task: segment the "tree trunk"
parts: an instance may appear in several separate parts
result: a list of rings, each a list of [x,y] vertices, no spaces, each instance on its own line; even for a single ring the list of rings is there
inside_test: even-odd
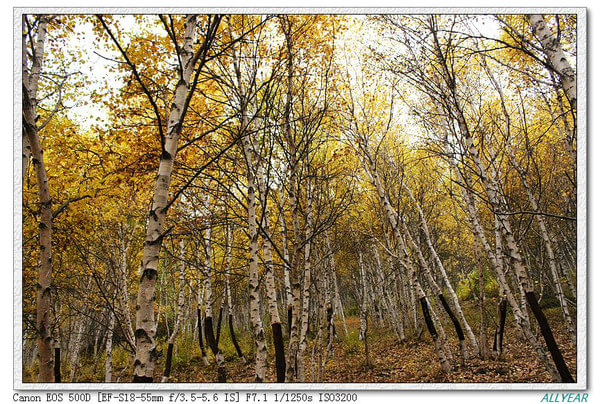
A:
[[[341,317],[344,328],[345,334],[347,336],[349,335],[343,307],[340,295],[339,290],[337,279],[335,261],[333,250],[332,250],[328,232],[325,232],[325,237],[327,249],[327,253],[330,258],[329,262],[331,270],[332,279],[334,290],[334,305],[334,312],[338,314],[339,317]]]
[[[22,22],[22,30],[23,34],[22,43],[22,70],[23,92],[26,88],[29,104],[33,110],[33,114],[26,114],[25,107],[25,102],[23,106],[24,119],[27,119],[29,124],[37,129],[35,121],[37,106],[37,94],[39,79],[41,75],[41,70],[43,62],[45,40],[47,29],[47,25],[50,17],[42,15],[39,18],[35,43],[31,51],[31,58],[29,58],[27,50],[28,36],[32,36],[33,32],[27,33],[26,24],[27,15],[23,15]],[[31,143],[24,123],[22,137],[22,180],[24,184],[26,178],[30,160],[32,155]],[[31,59],[31,67],[26,63]]]
[[[507,300],[506,296],[502,296],[498,303],[498,323],[495,334],[494,338],[493,353],[495,359],[500,359],[502,355],[503,349],[503,342],[506,319],[507,305]]]
[[[467,210],[474,233],[479,240],[484,249],[496,272],[499,285],[503,291],[513,311],[518,328],[526,339],[534,349],[543,366],[545,367],[555,380],[558,380],[558,374],[555,367],[549,361],[542,347],[533,333],[529,322],[524,314],[511,289],[505,276],[504,266],[501,253],[500,235],[497,231],[497,245],[496,253],[493,252],[488,242],[483,229],[479,221],[472,196],[463,187],[463,195],[467,203]],[[470,186],[467,182],[466,187]]]
[[[309,184],[307,191],[307,214],[305,234],[304,267],[304,273],[302,297],[302,308],[300,324],[300,334],[298,351],[297,356],[297,377],[299,382],[305,382],[305,352],[307,344],[307,334],[309,326],[309,317],[310,291],[312,266],[311,258],[313,223],[313,196],[311,188]]]
[[[262,219],[264,235],[263,240],[263,254],[265,266],[264,278],[265,276],[266,295],[273,336],[273,341],[275,356],[275,362],[277,382],[281,383],[285,381],[285,371],[286,367],[285,360],[285,354],[281,320],[279,316],[279,310],[277,300],[277,291],[274,274],[272,248],[270,237],[269,212],[267,194],[267,187],[261,167],[259,167],[258,176],[258,184],[260,192],[260,199],[263,206]]]
[[[197,305],[197,332],[201,354],[204,363],[208,366],[209,362],[206,354],[206,350],[204,344],[204,336],[203,338],[204,331],[203,310],[202,310],[204,303],[204,287],[202,287],[201,276],[201,271],[198,271],[197,286],[198,290]]]
[[[61,377],[61,352],[60,341],[56,338],[54,338],[54,382],[56,383],[60,383],[62,382]]]
[[[375,187],[387,218],[399,247],[400,262],[409,274],[411,288],[414,292],[416,297],[420,302],[426,324],[438,353],[438,358],[441,367],[444,372],[449,372],[451,369],[434,326],[429,311],[429,305],[426,300],[425,295],[419,282],[415,271],[408,256],[408,252],[400,231],[398,216],[391,205],[382,184],[373,159],[368,149],[368,145],[364,141],[362,150],[364,155],[363,163]]]
[[[458,338],[463,364],[468,358],[468,353],[466,348],[465,337],[460,323],[452,310],[449,306],[441,289],[434,278],[432,272],[419,247],[414,240],[411,235],[407,225],[403,222],[406,236],[410,244],[412,245],[424,271],[426,278],[431,286],[431,288],[440,301],[445,311],[452,322]],[[479,350],[478,344],[476,346],[477,350]],[[442,336],[442,340],[445,340],[444,336]]]
[[[158,173],[153,194],[152,206],[148,218],[140,272],[141,276],[138,292],[136,307],[136,353],[133,366],[133,382],[153,382],[155,369],[158,356],[155,338],[157,325],[154,318],[155,285],[158,273],[158,267],[159,255],[164,235],[163,228],[169,196],[169,189],[182,126],[184,107],[190,85],[190,80],[194,65],[192,46],[195,40],[196,22],[196,15],[187,15],[185,19],[185,35],[180,54],[182,68],[169,115],[164,143],[164,148],[161,154]]]
[[[247,207],[250,243],[249,271],[250,312],[255,342],[256,351],[255,364],[255,383],[262,383],[265,378],[267,363],[267,355],[266,340],[262,320],[260,314],[260,302],[258,264],[258,236],[256,216],[256,198],[255,179],[252,170],[253,162],[249,158],[251,154],[250,141],[246,135],[243,140],[244,153],[246,157],[247,169]],[[246,123],[244,120],[241,127],[245,128]],[[243,121],[246,114],[243,114]]]
[[[281,211],[280,215],[280,219],[282,234],[284,276],[285,297],[287,316],[287,332],[289,337],[291,330],[291,319],[293,302],[293,298],[290,281],[290,257],[288,245],[287,240],[287,228],[285,220],[285,215],[282,204],[280,207]]]
[[[74,342],[70,357],[68,358],[71,366],[71,370],[70,375],[69,382],[74,382],[76,372],[78,368],[79,360],[79,353],[81,349],[81,345],[85,323],[86,317],[79,318],[79,320],[77,324],[77,328]],[[88,284],[88,290],[90,290],[91,284],[91,280]],[[113,311],[109,310],[111,314],[112,317],[112,312]]]
[[[368,305],[367,301],[368,297],[367,282],[362,252],[360,250],[358,251],[359,257],[359,270],[361,282],[361,298],[360,321],[359,340],[363,341],[364,346],[365,358],[365,364],[367,367],[371,366],[369,354],[368,335]]]
[[[185,245],[183,240],[180,240],[180,245],[179,278],[179,289],[177,303],[177,312],[174,326],[168,340],[168,346],[167,355],[165,363],[165,368],[161,382],[167,382],[170,376],[174,344],[179,331],[182,327],[183,315],[185,304],[185,266],[184,262],[185,256]]]
[[[559,74],[561,83],[568,100],[574,111],[576,111],[577,103],[577,96],[576,75],[575,71],[570,65],[563,50],[560,46],[559,38],[548,28],[542,15],[536,14],[530,14],[529,19],[534,34],[540,41],[543,50],[555,71]]]
[[[53,362],[53,343],[51,317],[52,261],[52,203],[46,169],[36,123],[37,109],[37,86],[43,58],[43,53],[47,22],[47,17],[40,17],[36,42],[33,52],[32,69],[28,72],[24,65],[22,81],[23,137],[27,139],[25,146],[24,153],[31,155],[31,159],[35,170],[40,211],[39,228],[39,237],[40,255],[36,301],[36,316],[37,342],[39,357],[39,368],[38,381],[44,383],[54,381]],[[23,155],[23,167],[26,171],[27,163],[29,156]],[[23,56],[24,61],[28,60],[27,52]]]
[[[287,51],[286,70],[287,75],[286,86],[286,96],[283,123],[289,157],[289,170],[288,199],[291,209],[294,237],[290,269],[290,280],[292,296],[292,306],[288,308],[289,343],[286,364],[286,382],[293,382],[297,374],[297,360],[299,344],[300,314],[300,284],[299,273],[301,246],[301,233],[300,229],[298,192],[299,188],[298,177],[298,161],[296,149],[296,143],[292,127],[293,66],[293,47],[292,28],[290,23],[284,30]]]
[[[127,254],[130,244],[125,242],[125,233],[128,227],[125,225],[121,227],[121,264],[117,275],[118,299],[120,307],[119,310],[120,314],[119,325],[126,340],[133,350],[135,347],[135,338],[132,325],[129,302],[129,294],[127,281],[128,277]]]
[[[488,356],[487,328],[486,314],[485,303],[485,285],[484,268],[481,262],[481,258],[479,256],[478,260],[479,278],[479,294],[480,316],[480,340],[479,344],[480,348],[480,355],[481,359],[486,360]]]
[[[230,275],[232,255],[231,256],[232,246],[232,239],[229,227],[227,224],[226,233],[227,242],[226,253],[226,270],[225,274],[227,303],[228,317],[228,326],[231,339],[232,343],[234,346],[238,355],[244,364],[247,363],[246,359],[243,354],[237,340],[234,327],[233,312],[233,307],[230,284]]]
[[[107,339],[106,342],[106,349],[105,372],[105,383],[112,383],[112,347],[114,330],[115,320],[115,314],[111,310],[110,314]]]

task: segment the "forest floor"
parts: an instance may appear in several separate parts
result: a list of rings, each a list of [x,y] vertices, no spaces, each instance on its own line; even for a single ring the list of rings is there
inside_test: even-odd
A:
[[[366,365],[363,341],[358,341],[359,320],[358,316],[348,316],[347,321],[349,336],[345,335],[342,321],[336,321],[337,335],[333,344],[333,353],[326,364],[323,377],[324,383],[552,383],[551,377],[539,361],[533,350],[518,334],[511,313],[508,314],[503,355],[500,360],[482,360],[472,355],[464,365],[460,363],[460,354],[457,340],[452,327],[445,323],[445,328],[456,363],[452,371],[448,373],[442,372],[431,338],[424,331],[419,338],[413,338],[400,344],[390,329],[370,323],[368,337],[370,364]],[[216,381],[217,370],[211,353],[207,352],[210,364],[204,364],[197,341],[190,338],[179,342],[173,360],[172,372],[169,383],[212,383]],[[228,331],[223,329],[220,345],[226,359],[228,382],[243,383],[252,383],[254,379],[252,353],[248,351],[252,345],[248,333],[240,333],[238,339],[248,360],[246,365],[238,358],[229,338]],[[559,307],[544,309],[556,339],[572,375],[576,379],[576,350],[566,330]],[[94,358],[86,358],[81,363],[74,381],[96,383],[104,380],[104,354]],[[113,351],[113,382],[128,382],[131,378],[131,356],[118,348]],[[311,373],[312,363],[311,354],[312,346],[309,342],[305,361],[307,382],[314,380]],[[272,347],[269,340],[269,365],[266,377],[267,382],[275,382]],[[467,320],[473,325],[479,323],[476,308],[466,306]],[[160,356],[154,379],[160,381],[164,368],[164,356]],[[24,381],[35,381],[36,368],[28,368],[24,370]],[[492,345],[495,324],[489,324],[488,339]],[[63,373],[67,379],[69,369],[64,369]],[[160,348],[166,353],[166,344]],[[473,332],[478,335],[479,331],[477,327]]]
[[[345,337],[341,320],[336,324],[338,336],[333,345],[334,354],[330,357],[324,371],[323,382],[340,383],[551,383],[551,377],[538,360],[532,348],[519,337],[511,317],[508,322],[504,340],[504,351],[501,360],[483,360],[472,356],[463,366],[460,362],[460,353],[453,329],[446,325],[446,333],[450,342],[456,365],[450,373],[443,373],[437,359],[437,355],[431,339],[423,333],[421,338],[399,344],[392,331],[386,328],[377,328],[375,324],[371,324],[368,337],[370,364],[365,363],[364,344],[357,337],[360,324],[358,317],[347,317],[347,324],[350,336]],[[571,372],[576,378],[576,351],[564,326],[559,308],[550,308],[545,310],[558,344],[562,351]],[[195,357],[186,365],[174,370],[171,382],[214,382],[216,375],[215,365],[205,366],[199,357]],[[244,365],[233,356],[227,366],[230,382],[249,383],[253,382],[253,364]],[[311,346],[308,346],[306,360],[306,381],[311,382]],[[268,382],[276,381],[271,362],[266,376]],[[488,333],[488,340],[493,341],[492,324]],[[273,361],[272,354],[268,358]],[[478,324],[474,321],[470,324]]]

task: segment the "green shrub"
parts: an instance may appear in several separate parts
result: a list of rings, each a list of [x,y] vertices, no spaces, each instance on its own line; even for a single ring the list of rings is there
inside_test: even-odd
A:
[[[479,270],[473,270],[468,274],[467,278],[461,280],[458,285],[455,291],[460,301],[465,301],[470,300],[479,295],[479,286],[480,282],[479,277]],[[498,292],[498,284],[494,274],[493,274],[488,269],[484,274],[484,283],[486,296],[495,296]]]

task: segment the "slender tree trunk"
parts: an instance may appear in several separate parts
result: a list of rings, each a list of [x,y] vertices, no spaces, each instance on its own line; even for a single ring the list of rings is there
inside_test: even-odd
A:
[[[56,383],[60,383],[62,382],[61,375],[61,350],[60,341],[58,338],[54,338],[54,345],[53,343],[54,351],[54,382]]]
[[[479,343],[480,349],[480,355],[481,359],[486,360],[488,356],[487,328],[486,314],[485,303],[485,277],[484,268],[481,262],[481,258],[479,256],[478,260],[479,278],[479,299],[480,311],[480,339]]]
[[[554,252],[546,226],[544,217],[536,214],[536,218],[548,257],[548,261],[552,278],[567,327],[568,332],[572,337],[574,343],[576,343],[576,332],[570,315],[568,309],[556,263]],[[532,209],[535,213],[539,211],[539,205],[529,184],[526,173],[517,160],[516,154],[513,150],[510,140],[507,144],[508,154],[511,162],[517,172],[526,191]],[[512,128],[510,115],[506,107],[505,100],[502,88],[484,61],[484,67],[489,78],[499,95],[502,109],[506,124],[506,133],[509,138],[512,136]],[[546,25],[542,17],[533,15],[530,20],[533,27]],[[493,179],[495,180],[497,176],[494,174]]]
[[[267,196],[267,188],[262,171],[259,166],[258,179],[258,184],[260,192],[260,199],[264,207],[262,215],[263,229],[265,236],[263,239],[263,254],[265,266],[265,274],[264,272],[266,291],[266,295],[273,337],[273,341],[275,356],[275,362],[277,382],[281,383],[285,381],[285,373],[286,365],[282,326],[279,314],[279,310],[277,300],[277,289],[275,283],[273,264],[272,246],[270,240],[269,210]]]
[[[28,136],[32,152],[32,161],[36,174],[40,210],[39,231],[40,257],[36,302],[36,326],[38,333],[38,349],[40,362],[38,382],[53,382],[53,375],[51,307],[52,273],[52,203],[46,170],[43,158],[43,153],[35,125],[35,111],[26,94],[27,90],[23,88],[23,125]]]
[[[31,50],[31,57],[28,57],[27,47],[28,39],[34,33],[27,33],[26,22],[27,16],[23,14],[22,23],[22,30],[23,34],[22,43],[22,69],[23,91],[27,91],[30,106],[33,110],[33,114],[27,114],[24,107],[24,117],[32,127],[36,127],[35,121],[37,106],[37,90],[43,62],[45,39],[47,30],[47,26],[50,16],[40,16],[38,22],[37,33],[33,47]],[[22,137],[22,180],[24,184],[26,178],[30,160],[32,155],[31,143],[24,123]],[[28,66],[28,60],[31,60],[31,66]]]
[[[504,266],[502,257],[501,236],[499,233],[498,223],[496,223],[496,251],[495,254],[488,242],[481,224],[480,223],[472,195],[465,189],[471,189],[470,185],[468,181],[468,177],[463,177],[465,187],[461,187],[467,206],[467,213],[474,233],[484,249],[496,272],[499,284],[506,296],[507,300],[513,311],[517,325],[524,337],[531,345],[534,349],[541,363],[545,367],[555,380],[558,380],[559,376],[554,366],[549,361],[542,347],[533,333],[529,322],[522,309],[511,290],[505,275]]]
[[[296,149],[296,143],[292,125],[293,68],[293,45],[291,22],[284,30],[287,51],[286,70],[287,75],[286,90],[286,99],[283,119],[283,123],[289,157],[289,168],[288,199],[291,209],[294,237],[290,270],[290,280],[292,296],[292,308],[288,307],[289,338],[288,353],[286,363],[286,382],[293,382],[297,374],[297,360],[299,344],[300,314],[300,280],[299,273],[301,246],[301,233],[300,229],[298,191],[299,187],[298,178],[298,161]]]
[[[222,297],[221,304],[219,308],[219,310],[216,328],[216,340],[217,346],[218,346],[220,339],[222,323],[222,319],[224,310],[225,303],[225,299],[226,298]]]
[[[433,340],[438,354],[438,358],[441,367],[444,372],[449,372],[451,367],[444,353],[442,345],[430,315],[429,306],[422,288],[418,280],[416,272],[413,267],[408,256],[408,252],[403,240],[400,230],[398,216],[391,205],[382,184],[373,159],[368,149],[368,145],[365,142],[362,149],[364,156],[363,162],[366,166],[367,173],[370,175],[372,182],[376,189],[388,221],[392,228],[396,240],[399,246],[400,260],[401,265],[408,271],[411,285],[416,297],[420,302],[424,318],[429,332]]]
[[[361,298],[360,321],[359,340],[363,341],[364,346],[365,358],[365,364],[367,367],[371,366],[370,356],[369,356],[368,333],[368,292],[366,275],[364,266],[364,262],[362,253],[359,249],[358,253],[359,255],[359,270],[361,282]]]
[[[564,91],[574,111],[576,111],[577,103],[577,96],[576,75],[575,71],[570,65],[563,50],[560,46],[559,37],[550,31],[542,15],[536,14],[530,14],[529,19],[534,34],[540,41],[543,50],[555,71],[559,74],[561,83]]]
[[[133,366],[133,382],[152,382],[158,356],[155,338],[157,325],[154,318],[155,285],[158,274],[158,267],[159,255],[164,235],[163,229],[169,197],[169,193],[174,161],[177,153],[178,143],[184,117],[183,110],[190,84],[191,75],[194,68],[193,51],[192,46],[195,40],[196,22],[196,15],[187,15],[185,19],[185,32],[180,56],[182,68],[167,122],[167,130],[164,142],[164,149],[161,154],[158,173],[153,194],[152,206],[148,219],[142,258],[141,275],[136,306],[136,353]]]
[[[177,302],[177,312],[174,326],[168,340],[168,345],[167,354],[165,362],[165,368],[161,382],[167,382],[170,376],[172,362],[172,358],[175,341],[180,329],[182,327],[183,315],[185,304],[185,266],[184,262],[185,254],[185,245],[183,240],[180,240],[180,246],[179,277],[179,288]]]
[[[105,372],[105,383],[112,383],[112,347],[114,331],[115,319],[115,315],[113,311],[110,311],[109,317],[108,333],[106,343],[106,349]]]
[[[405,223],[403,222],[405,233],[409,242],[413,247],[420,262],[431,288],[440,301],[445,311],[452,322],[457,334],[462,357],[463,364],[468,358],[468,353],[466,348],[465,337],[460,323],[452,310],[449,306],[441,289],[434,278],[431,270],[421,251],[421,250],[412,237]],[[446,339],[442,334],[442,340]],[[439,325],[440,331],[442,330]]]
[[[85,323],[86,318],[83,317],[79,319],[77,324],[77,328],[74,342],[70,357],[68,358],[71,366],[71,370],[70,375],[69,382],[74,382],[76,372],[78,368],[79,360],[79,353],[81,349],[81,345]],[[88,291],[91,286],[91,281],[88,284]],[[111,313],[113,312],[109,310]]]
[[[202,309],[204,305],[204,288],[201,281],[201,271],[198,271],[197,284],[198,291],[197,298],[197,332],[201,354],[204,364],[208,366],[209,362],[206,354],[206,350],[204,344],[204,339],[203,335],[204,331],[203,311]]]
[[[312,266],[311,258],[313,223],[313,199],[312,190],[309,184],[307,191],[307,216],[305,234],[305,238],[306,242],[304,252],[304,273],[302,297],[302,308],[300,324],[300,334],[297,358],[297,377],[299,382],[305,382],[305,352],[307,344],[307,334],[309,326],[309,317],[310,291]]]
[[[244,155],[246,156],[247,170],[247,207],[250,243],[249,270],[250,310],[251,319],[255,341],[256,352],[255,363],[255,382],[261,383],[265,380],[265,376],[267,364],[267,356],[266,339],[262,321],[260,314],[260,302],[258,266],[258,236],[256,216],[256,191],[255,178],[252,171],[253,163],[250,158],[251,154],[251,148],[248,136],[244,136],[243,141]],[[242,128],[246,128],[245,114],[242,114]]]
[[[567,326],[567,330],[574,344],[576,344],[577,334],[573,320],[569,312],[568,305],[566,300],[557,266],[554,252],[544,218],[542,215],[536,215],[536,219],[544,244],[545,249],[547,254],[548,262],[553,283],[556,292],[556,296],[559,302],[565,322]],[[539,207],[536,198],[535,198],[523,171],[519,168],[517,168],[522,179],[522,182],[525,188],[533,211],[538,213]],[[513,161],[516,166],[517,163],[513,154]]]
[[[290,257],[288,245],[287,240],[287,229],[283,207],[283,203],[280,207],[281,211],[280,216],[280,220],[282,232],[283,258],[284,274],[284,279],[285,297],[287,316],[287,333],[289,337],[291,328],[291,319],[293,303],[293,298],[290,281]]]
[[[392,298],[388,293],[388,289],[384,284],[385,281],[381,261],[377,247],[375,245],[372,247],[376,263],[376,271],[379,288],[377,293],[382,297],[382,302],[387,310],[389,323],[398,339],[398,341],[402,343],[406,339],[402,322],[402,318],[399,317],[397,308]]]
[[[226,255],[226,269],[225,276],[226,286],[225,284],[227,301],[228,319],[228,326],[231,339],[233,345],[239,357],[245,365],[247,363],[246,359],[242,352],[237,340],[234,327],[233,310],[233,305],[230,284],[230,275],[232,256],[232,239],[230,230],[227,224],[226,233],[227,240]]]
[[[24,145],[23,167],[25,175],[30,153],[36,176],[39,207],[40,205],[39,234],[40,255],[36,301],[36,326],[38,338],[39,367],[38,382],[54,382],[53,365],[53,342],[51,318],[52,262],[52,203],[46,168],[43,157],[43,150],[41,146],[36,123],[37,109],[37,86],[43,58],[43,53],[47,22],[47,17],[41,16],[39,23],[37,36],[32,56],[32,66],[30,71],[24,66],[22,79],[23,137],[27,138]],[[24,61],[28,60],[27,52],[23,56]]]
[[[127,225],[121,226],[121,264],[117,276],[118,297],[120,308],[119,310],[120,314],[119,325],[129,345],[133,348],[135,348],[135,338],[132,325],[129,302],[129,294],[127,281],[128,277],[127,255],[129,248],[129,243],[126,243],[125,238],[125,233],[127,229]]]
[[[345,334],[347,337],[349,334],[345,316],[343,306],[340,295],[339,290],[337,279],[335,261],[333,250],[332,250],[328,232],[325,232],[325,237],[327,249],[327,253],[329,257],[329,261],[330,265],[334,290],[334,311],[341,317],[344,328]]]
[[[444,328],[437,314],[439,307],[438,303],[434,299],[434,305],[428,299],[427,301],[429,305],[430,313],[432,319],[435,327],[439,332],[440,344],[442,348],[448,362],[453,369],[456,363],[452,351],[449,345],[447,336]]]
[[[212,231],[210,219],[208,220],[206,229],[204,235],[205,259],[204,268],[205,309],[204,329],[205,339],[215,358],[217,366],[217,381],[224,384],[227,380],[227,372],[225,366],[225,361],[214,334],[213,317],[212,269],[212,242],[211,237]]]
[[[503,351],[503,342],[506,319],[507,305],[507,300],[506,296],[502,296],[498,303],[498,323],[495,334],[494,338],[493,353],[495,359],[500,359],[502,355]]]

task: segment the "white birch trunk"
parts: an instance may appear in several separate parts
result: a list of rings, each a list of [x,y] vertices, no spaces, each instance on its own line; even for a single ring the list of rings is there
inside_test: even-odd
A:
[[[327,249],[327,253],[329,257],[329,264],[331,269],[334,297],[334,312],[340,317],[341,317],[346,337],[349,335],[346,320],[338,286],[334,254],[332,249],[328,232],[325,232],[325,238]]]
[[[558,37],[548,27],[542,15],[536,14],[530,14],[529,19],[534,35],[538,38],[542,46],[544,52],[548,58],[554,69],[559,75],[563,89],[573,109],[576,110],[577,102],[577,96],[576,75],[575,70],[571,67],[561,46]]]
[[[290,276],[290,257],[288,245],[287,240],[287,228],[285,220],[285,215],[283,210],[283,206],[281,206],[280,220],[282,232],[282,240],[284,274],[284,283],[286,302],[286,306],[288,309],[292,307],[293,302],[293,298],[291,289]]]
[[[181,75],[177,84],[167,123],[167,131],[165,137],[164,149],[161,155],[157,177],[153,194],[152,205],[148,219],[140,272],[141,276],[136,305],[136,353],[133,366],[134,382],[152,382],[158,356],[155,338],[157,325],[154,316],[155,286],[158,273],[158,262],[163,236],[163,229],[165,220],[174,161],[177,153],[178,143],[182,126],[184,104],[190,87],[190,79],[194,68],[192,46],[195,39],[196,15],[187,15],[185,19],[184,29],[185,33],[180,55],[182,68]]]
[[[299,382],[305,382],[305,352],[307,344],[307,335],[309,323],[310,286],[311,284],[311,257],[312,241],[311,241],[313,229],[313,198],[311,186],[309,184],[307,191],[307,217],[305,233],[304,266],[304,273],[302,299],[302,308],[300,326],[300,330],[299,345],[297,357],[297,378]]]
[[[105,383],[112,383],[112,348],[114,329],[115,321],[115,317],[114,312],[111,311],[110,314],[108,329],[108,333],[106,343],[106,348],[105,371]]]
[[[563,317],[567,326],[567,330],[574,344],[576,343],[577,335],[573,320],[569,312],[556,262],[554,251],[546,225],[545,218],[540,214],[535,215],[548,258],[548,263],[557,298],[561,308]],[[533,194],[525,173],[519,165],[513,152],[510,150],[511,159],[520,176],[533,212],[539,212],[539,205],[537,200]]]
[[[211,278],[212,274],[212,256],[211,233],[212,233],[211,224],[210,220],[207,220],[206,223],[207,227],[204,233],[204,268],[203,272],[204,282],[205,304],[205,318],[212,318],[213,316],[212,303],[213,305],[212,280]]]
[[[23,137],[27,139],[24,145],[24,154],[30,154],[35,171],[38,195],[38,200],[40,207],[39,233],[40,256],[36,300],[36,325],[38,336],[39,369],[38,382],[54,382],[53,367],[53,337],[51,333],[51,316],[52,262],[52,203],[46,169],[36,123],[37,109],[37,85],[43,59],[43,52],[47,22],[46,17],[40,17],[38,32],[33,52],[32,67],[31,71],[24,68],[22,73],[23,129]],[[26,173],[29,156],[23,155],[23,167]],[[22,55],[24,61],[29,59],[26,53]]]
[[[127,281],[128,277],[127,254],[130,244],[125,242],[125,229],[121,228],[121,264],[117,276],[118,298],[120,305],[121,320],[119,318],[120,326],[126,339],[131,347],[135,348],[135,338],[132,326],[132,324],[129,303],[129,295]]]
[[[254,163],[251,158],[252,154],[250,140],[247,134],[243,138],[243,146],[247,167],[247,207],[250,243],[249,270],[250,310],[251,319],[255,341],[256,352],[255,365],[255,382],[261,383],[265,381],[265,377],[267,365],[267,353],[265,332],[260,314],[260,299],[258,267],[258,233],[256,217],[256,190],[255,177],[253,173],[253,169]],[[244,110],[242,113],[242,131],[246,132],[247,118]]]
[[[361,251],[359,249],[358,253],[359,259],[359,270],[361,286],[361,297],[360,320],[360,326],[358,339],[365,342],[367,330],[367,297],[368,299],[367,282],[365,272],[363,256]]]
[[[298,199],[298,160],[296,150],[296,143],[292,127],[293,69],[293,41],[291,27],[284,31],[286,42],[287,53],[286,68],[287,77],[286,88],[286,100],[283,121],[289,157],[289,168],[288,199],[291,209],[294,236],[293,253],[291,261],[290,278],[292,293],[291,321],[290,327],[288,353],[286,363],[286,382],[293,382],[297,374],[297,360],[299,343],[300,315],[300,279],[299,275],[301,240],[299,204]]]
[[[493,165],[491,165],[492,173],[491,178],[486,172],[480,160],[479,155],[469,131],[463,115],[459,112],[457,115],[461,134],[465,143],[466,150],[474,163],[485,187],[489,202],[495,211],[499,212],[503,212],[505,208],[498,184],[494,179],[498,178]],[[506,215],[496,214],[498,221],[500,230],[505,243],[512,267],[517,278],[518,285],[523,291],[522,296],[525,301],[525,295],[534,293],[532,284],[519,249],[518,244],[512,232],[510,223]],[[558,366],[555,361],[557,369],[550,372],[555,379],[558,371]],[[558,349],[558,354],[562,360],[562,355]],[[565,375],[564,380],[571,379]],[[550,331],[550,337],[553,338]]]
[[[75,339],[69,360],[71,368],[69,382],[74,382],[76,372],[78,368],[79,360],[79,353],[81,349],[82,338],[85,324],[85,317],[81,317],[77,324],[77,328],[75,332]],[[91,284],[91,280],[88,284],[88,290],[90,290]],[[113,314],[111,310],[111,317]]]
[[[31,50],[31,59],[27,55],[27,46],[28,40],[33,33],[25,34],[26,30],[25,22],[27,17],[24,15],[22,19],[23,28],[22,32],[24,33],[22,40],[22,71],[23,89],[27,91],[31,106],[35,109],[33,116],[35,118],[37,106],[37,90],[43,62],[45,39],[47,30],[48,16],[40,16],[37,29],[37,33],[33,47]],[[28,135],[23,130],[22,139],[22,181],[24,182],[27,175],[29,164],[32,154],[31,144]],[[35,119],[31,122],[29,117],[30,124],[35,124]],[[30,59],[31,61],[31,66],[27,66]]]
[[[185,256],[185,244],[183,240],[180,240],[179,246],[180,248],[179,257],[180,255],[179,266],[178,286],[177,309],[175,323],[172,331],[167,342],[170,346],[174,345],[179,331],[182,327],[183,316],[185,305],[185,264],[184,260]],[[169,378],[171,362],[171,357],[167,357],[167,369],[161,380],[162,383],[167,382]],[[168,353],[172,353],[172,346]]]
[[[443,294],[441,289],[435,280],[431,269],[424,257],[421,250],[412,237],[405,222],[403,221],[406,236],[409,242],[412,246],[423,269],[427,280],[432,290],[437,297],[443,298]],[[432,317],[436,324],[436,327],[440,330],[440,334],[444,348],[447,352],[447,356],[450,362],[454,362],[452,355],[448,347],[446,335],[441,323],[432,307]],[[469,359],[463,336],[463,339],[459,339],[459,344],[463,362]]]

